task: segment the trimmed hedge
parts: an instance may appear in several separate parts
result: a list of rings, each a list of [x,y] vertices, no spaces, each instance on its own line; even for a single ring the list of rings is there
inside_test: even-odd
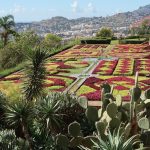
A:
[[[127,39],[119,40],[119,44],[141,44],[147,41],[146,37],[145,39],[140,40],[142,39],[138,40],[140,39]]]
[[[111,43],[111,39],[87,39],[85,40],[81,40],[81,44],[110,44]]]

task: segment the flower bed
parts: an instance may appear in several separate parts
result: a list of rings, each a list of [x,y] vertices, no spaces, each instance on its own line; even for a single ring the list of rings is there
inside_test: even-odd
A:
[[[113,72],[117,64],[118,60],[101,60],[98,65],[93,72],[93,74],[108,75],[112,75]]]
[[[147,44],[144,45],[140,44],[135,44],[137,45],[131,44],[127,44],[125,45],[119,45],[115,46],[115,48],[107,53],[107,55],[111,56],[111,57],[126,58],[144,58],[150,55],[150,49],[147,48]]]
[[[49,90],[52,91],[61,91],[61,92],[63,91],[77,79],[74,77],[65,76],[59,75],[54,75],[52,76],[47,76],[46,80],[45,81],[44,87]],[[10,75],[10,78],[9,76],[4,78],[0,80],[0,91],[4,91],[5,92],[9,90],[11,86],[12,87],[13,85],[13,89],[16,85],[16,87],[20,87],[20,89],[23,82],[22,80],[22,76],[18,76],[17,79],[14,75]]]
[[[87,100],[96,101],[100,100],[101,96],[101,90],[100,85],[105,82],[109,83],[110,85],[114,85],[114,89],[113,94],[114,96],[119,95],[121,95],[124,101],[129,101],[130,99],[129,90],[133,87],[135,82],[134,80],[134,76],[127,77],[125,76],[102,76],[98,77],[89,77],[78,90],[77,93],[77,95],[81,96],[85,96],[89,99]],[[139,86],[143,91],[149,88],[150,88],[150,79],[147,77],[139,77]]]
[[[74,75],[72,74],[80,74],[83,70],[89,66],[91,62],[84,61],[82,60],[72,61],[68,61],[52,62],[49,60],[46,64],[47,69],[50,75],[51,74],[60,74],[65,75],[70,74]]]
[[[134,59],[119,59],[119,60],[114,72],[113,71],[113,75],[133,75],[134,73]]]
[[[61,52],[53,57],[54,58],[64,59],[67,58],[82,58],[89,57],[96,58],[100,56],[101,56],[102,52],[101,50],[102,48],[106,48],[108,46],[106,45],[102,45],[98,44],[94,45],[93,44],[89,45],[88,44],[86,45],[82,44],[84,45],[79,45],[65,51]]]
[[[144,76],[150,76],[150,59],[137,59],[136,62],[135,66],[135,70],[139,72],[139,75]]]

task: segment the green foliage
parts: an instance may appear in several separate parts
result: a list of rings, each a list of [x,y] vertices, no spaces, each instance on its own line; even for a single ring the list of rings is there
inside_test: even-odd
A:
[[[148,130],[150,128],[150,124],[148,119],[146,117],[142,117],[144,118],[141,118],[138,122],[139,127],[142,129]]]
[[[62,38],[56,35],[49,33],[44,37],[46,38],[42,41],[41,45],[42,44],[45,49],[49,50],[60,47],[61,45]]]
[[[71,136],[76,137],[80,135],[80,130],[81,128],[79,123],[78,122],[75,122],[71,123],[68,127],[68,131]]]
[[[133,136],[128,139],[124,138],[124,132],[121,132],[121,128],[119,128],[118,131],[113,131],[115,132],[111,133],[110,130],[108,130],[108,134],[107,139],[106,141],[102,140],[100,136],[97,136],[98,140],[98,142],[94,142],[93,140],[94,145],[93,148],[100,150],[131,150],[133,149],[133,145],[138,142],[140,142],[136,139],[137,135]],[[81,147],[82,150],[91,150],[85,147]]]
[[[35,99],[43,95],[44,91],[43,92],[43,87],[45,82],[44,81],[46,77],[45,58],[46,59],[48,55],[47,52],[43,51],[41,47],[36,47],[29,56],[30,62],[26,68],[25,73],[26,73],[25,77],[24,86],[23,88],[26,99],[27,100],[37,100]]]
[[[101,28],[103,29],[99,29],[101,30],[97,32],[96,36],[98,37],[102,37],[106,38],[114,36],[113,35],[113,33],[111,29],[109,28]]]
[[[118,109],[117,105],[115,103],[112,103],[108,104],[106,110],[107,110],[107,114],[110,115],[108,116],[112,118],[116,116]]]
[[[56,144],[61,148],[59,149],[66,150],[67,149],[66,146],[67,148],[69,144],[69,140],[68,139],[65,135],[59,134],[57,137]]]
[[[34,114],[34,109],[32,105],[33,104],[27,103],[24,101],[18,101],[17,103],[9,105],[9,104],[4,107],[6,107],[5,118],[8,125],[12,127],[16,128],[23,122],[27,123],[31,121],[33,119],[35,112]]]
[[[94,122],[97,121],[98,121],[98,112],[96,107],[88,107],[86,111],[86,115],[89,120]]]
[[[5,47],[6,43],[7,44],[9,37],[9,35],[16,35],[16,33],[14,29],[13,29],[15,26],[14,17],[11,15],[6,15],[8,16],[1,17],[0,20],[0,25],[1,33],[0,31],[1,38]]]
[[[38,104],[37,107],[37,112],[38,116],[37,116],[39,121],[42,125],[42,130],[49,132],[52,131],[50,132],[56,131],[61,127],[62,119],[62,114],[59,113],[60,107],[60,102],[57,98],[56,102],[55,99],[53,99],[51,95],[47,95],[47,96],[40,99]]]

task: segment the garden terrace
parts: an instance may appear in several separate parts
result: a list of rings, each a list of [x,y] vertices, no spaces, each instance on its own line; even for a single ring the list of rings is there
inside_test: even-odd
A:
[[[45,66],[48,73],[45,82],[44,87],[49,91],[56,91],[63,92],[63,91],[75,94],[79,96],[86,96],[89,101],[89,104],[99,106],[101,97],[101,90],[100,86],[104,83],[108,83],[114,86],[113,96],[120,94],[125,102],[129,101],[130,97],[129,94],[129,90],[134,84],[134,77],[137,71],[139,74],[139,87],[144,91],[150,87],[150,46],[147,44],[138,44],[134,45],[130,44],[115,45],[97,44],[80,44],[82,45],[77,45],[71,48],[61,52],[47,59]],[[0,80],[0,90],[9,95],[13,90],[19,92],[22,86],[22,83],[24,79],[24,74],[23,70],[18,72],[13,73],[1,79]]]

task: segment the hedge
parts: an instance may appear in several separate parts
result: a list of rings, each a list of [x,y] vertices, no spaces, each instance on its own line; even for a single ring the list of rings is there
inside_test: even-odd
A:
[[[110,44],[111,43],[111,39],[87,39],[85,40],[81,40],[81,44]]]
[[[141,44],[147,41],[146,37],[145,39],[139,39],[141,40],[137,39],[127,39],[119,40],[119,44]]]

